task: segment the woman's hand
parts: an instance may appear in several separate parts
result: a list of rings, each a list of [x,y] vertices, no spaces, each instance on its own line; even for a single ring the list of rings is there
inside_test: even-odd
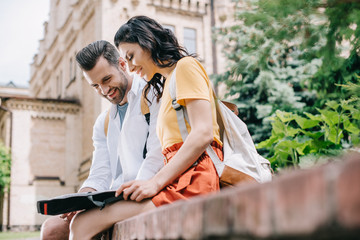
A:
[[[116,192],[115,196],[119,196],[122,192],[125,200],[131,199],[132,200],[139,202],[146,198],[149,198],[154,196],[161,190],[158,184],[152,179],[148,180],[136,180],[130,181],[121,185],[119,189]]]

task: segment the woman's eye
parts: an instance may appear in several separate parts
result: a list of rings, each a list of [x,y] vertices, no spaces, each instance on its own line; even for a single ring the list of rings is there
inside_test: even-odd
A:
[[[133,55],[131,55],[127,57],[128,61],[131,61],[133,59]]]

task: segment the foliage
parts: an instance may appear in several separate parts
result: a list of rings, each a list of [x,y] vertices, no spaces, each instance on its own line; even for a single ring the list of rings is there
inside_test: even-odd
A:
[[[216,37],[224,46],[223,51],[227,59],[228,69],[225,73],[215,76],[216,82],[224,82],[228,89],[227,97],[238,105],[241,118],[245,121],[256,143],[269,137],[271,127],[266,117],[273,115],[276,110],[302,112],[304,108],[308,112],[316,114],[315,106],[322,109],[327,99],[337,101],[346,97],[346,92],[337,84],[343,84],[347,82],[354,82],[355,76],[360,73],[358,66],[360,65],[359,51],[360,41],[360,5],[359,1],[321,0],[301,0],[297,1],[287,0],[241,0],[236,8],[235,25],[218,29]]]
[[[316,57],[320,57],[323,59],[323,63],[317,74],[313,76],[308,83],[308,86],[318,92],[320,102],[325,102],[325,99],[335,99],[344,98],[346,95],[345,89],[340,87],[340,84],[356,82],[356,76],[360,74],[360,56],[360,2],[356,0],[349,0],[345,1],[341,0],[327,0],[325,6],[324,4],[325,9],[324,13],[328,20],[326,25],[326,44],[321,47],[315,54]]]
[[[0,142],[0,191],[4,191],[5,188],[9,186],[10,182],[11,161],[11,159],[10,150]]]
[[[351,147],[360,143],[360,111],[358,107],[360,102],[358,95],[354,95],[348,99],[337,102],[332,100],[326,101],[326,108],[322,109],[317,109],[318,114],[314,115],[310,113],[305,112],[303,116],[294,113],[281,111],[276,111],[276,116],[271,117],[272,123],[272,134],[270,138],[258,144],[257,148],[266,148],[270,153],[268,157],[274,168],[280,169],[287,166],[298,166],[305,162],[310,162],[314,163],[324,155],[334,155],[340,153],[342,149]],[[357,84],[350,83],[341,87],[360,90],[360,79]]]

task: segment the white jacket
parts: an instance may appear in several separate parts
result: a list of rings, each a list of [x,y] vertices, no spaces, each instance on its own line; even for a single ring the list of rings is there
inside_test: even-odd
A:
[[[88,178],[86,179],[81,188],[90,187],[99,191],[112,189],[116,189],[125,182],[136,179],[149,179],[157,173],[160,168],[164,165],[160,143],[156,134],[156,121],[160,104],[151,98],[152,103],[149,107],[150,111],[150,126],[146,121],[145,117],[142,113],[140,104],[142,92],[146,82],[137,76],[134,76],[131,89],[128,93],[127,98],[129,104],[125,115],[121,131],[120,130],[120,122],[116,104],[113,104],[110,109],[108,133],[106,138],[104,131],[104,123],[107,111],[100,114],[95,123],[93,129],[93,142],[94,148],[92,164]],[[147,138],[147,151],[146,158],[143,160],[143,150]],[[150,135],[147,137],[148,131]]]

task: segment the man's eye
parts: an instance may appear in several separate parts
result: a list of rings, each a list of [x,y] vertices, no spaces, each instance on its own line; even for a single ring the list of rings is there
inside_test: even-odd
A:
[[[97,89],[99,85],[95,84],[91,86],[94,88]]]

